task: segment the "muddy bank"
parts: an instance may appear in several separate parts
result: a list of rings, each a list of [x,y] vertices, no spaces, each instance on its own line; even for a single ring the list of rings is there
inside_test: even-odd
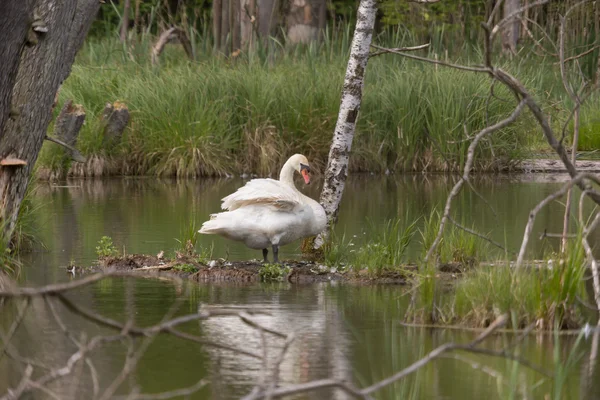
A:
[[[97,155],[92,155],[83,163],[72,163],[67,170],[42,166],[36,169],[36,178],[41,181],[54,181],[72,178],[99,178],[115,176],[147,176],[136,171],[124,161],[116,161]],[[494,172],[507,173],[513,175],[529,175],[566,173],[566,170],[560,159],[528,159],[514,162],[509,165],[491,170],[473,170],[473,174]],[[600,160],[577,160],[576,165],[580,172],[600,173]],[[228,173],[213,175],[194,174],[195,177],[225,177],[230,178],[238,175],[243,178],[256,177],[260,175],[235,172],[233,170]],[[391,173],[406,174],[424,172],[416,170],[400,170],[392,172],[388,170],[375,172],[371,170],[370,174],[383,174],[387,175]],[[430,169],[425,173],[449,173],[447,169],[440,170]],[[369,173],[368,170],[353,171],[353,173]],[[532,179],[526,176],[525,180]],[[458,170],[454,172],[463,172]]]
[[[514,167],[514,171],[526,173],[566,173],[567,171],[560,159],[532,159],[530,160],[524,160],[520,162]],[[596,173],[600,172],[600,160],[576,160],[576,167],[579,172],[583,172]]]
[[[266,265],[256,260],[248,261],[239,261],[213,260],[203,263],[192,257],[180,255],[174,259],[170,259],[149,255],[135,254],[122,257],[110,257],[101,259],[97,265],[88,268],[74,267],[66,268],[69,273],[77,275],[111,269],[138,273],[142,276],[171,277],[185,279],[200,283],[209,282],[221,282],[254,283],[264,281],[278,281],[302,284],[303,283],[328,282],[332,281],[347,282],[362,284],[408,284],[412,274],[418,268],[414,265],[406,265],[392,271],[386,271],[380,275],[374,276],[365,271],[356,272],[352,271],[343,271],[310,261],[283,261],[282,266]]]

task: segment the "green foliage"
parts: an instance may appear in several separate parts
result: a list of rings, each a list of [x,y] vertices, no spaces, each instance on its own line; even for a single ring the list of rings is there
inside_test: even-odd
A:
[[[180,231],[180,236],[178,239],[174,239],[179,243],[179,247],[175,250],[189,256],[197,256],[196,248],[199,232],[196,223],[196,219],[194,215],[192,215],[187,225],[184,226]]]
[[[583,151],[598,151],[600,148],[600,118],[596,110],[600,107],[600,98],[593,98],[585,104],[581,111],[579,139],[577,149]],[[574,126],[572,120],[566,132],[568,138],[572,138]]]
[[[474,235],[458,227],[451,222],[447,222],[444,233],[434,255],[434,260],[441,264],[450,263],[458,263],[464,267],[472,267],[477,265],[480,260],[489,258],[490,255],[488,242],[478,238]],[[423,227],[420,231],[422,243],[422,257],[424,258],[435,239],[439,230],[441,219],[441,215],[437,209],[433,209],[426,221]]]
[[[401,218],[394,220],[389,220],[381,226],[370,225],[368,229],[368,240],[363,245],[355,247],[352,240],[347,241],[345,235],[338,239],[334,236],[324,251],[325,264],[330,267],[344,268],[349,265],[357,272],[361,270],[366,270],[373,275],[381,274],[385,271],[394,270],[400,267],[405,260],[406,250],[416,231],[417,220],[409,222]]]
[[[197,255],[198,262],[202,264],[206,264],[213,259],[214,243],[213,241],[209,247],[201,246],[200,251]]]
[[[190,264],[178,264],[174,266],[173,265],[173,270],[181,272],[190,273],[194,273],[198,270],[194,265]]]
[[[405,260],[404,258],[406,250],[412,239],[416,231],[416,226],[417,220],[410,222],[399,218],[395,220],[388,220],[383,226],[379,227],[372,225],[370,228],[369,239],[365,245],[360,247],[356,252],[352,262],[353,268],[357,271],[366,268],[372,274],[379,274],[387,270],[391,270],[400,267]]]
[[[262,282],[279,282],[283,281],[286,276],[291,272],[291,268],[288,266],[284,266],[277,264],[263,264],[259,270],[259,276]]]
[[[107,236],[103,236],[98,243],[98,246],[96,246],[96,253],[99,259],[110,257],[115,257],[119,255],[117,248],[113,244],[111,237]]]
[[[350,262],[353,258],[354,254],[351,254],[356,252],[353,241],[347,239],[345,233],[340,237],[333,231],[329,240],[324,246],[323,256],[323,260],[326,266],[340,269],[344,269]]]
[[[488,243],[478,239],[476,236],[461,229],[452,224],[448,227],[448,231],[445,236],[440,251],[440,262],[455,262],[467,267],[472,267],[477,265],[481,258],[481,254],[486,254]]]
[[[586,297],[583,277],[586,267],[583,249],[578,244],[563,260],[552,260],[539,267],[513,269],[508,264],[490,267],[482,267],[468,273],[457,285],[454,299],[446,314],[453,319],[472,325],[484,326],[503,313],[510,313],[512,328],[522,328],[534,322],[546,329],[559,328],[557,329],[577,328],[583,320],[577,296]]]
[[[0,241],[0,273],[6,273],[13,276],[17,276],[20,272],[21,264],[19,260],[15,256],[14,252],[4,241]]]
[[[339,96],[348,55],[350,32],[334,32],[321,43],[299,48],[271,48],[239,56],[235,62],[218,57],[205,37],[197,36],[194,41],[199,63],[189,63],[178,46],[167,47],[158,68],[148,64],[151,38],[145,37],[127,47],[111,39],[89,40],[81,51],[71,74],[61,89],[59,107],[68,98],[86,108],[87,117],[78,141],[79,149],[87,156],[98,155],[104,162],[103,170],[138,175],[192,177],[251,171],[264,175],[274,174],[290,153],[303,152],[317,165],[324,165],[338,110]],[[398,57],[376,57],[370,62],[350,166],[352,171],[418,170],[437,171],[457,170],[464,164],[468,142],[465,137],[506,116],[512,109],[512,103],[493,98],[488,102],[490,81],[486,76],[421,64]],[[478,148],[475,167],[480,170],[496,170],[523,156],[524,146],[540,136],[526,134],[536,128],[532,119],[520,118],[517,123],[492,136]],[[521,78],[544,105],[552,103],[561,110],[562,103],[554,98],[555,68],[550,62],[534,61],[501,65]],[[131,110],[132,119],[121,144],[110,150],[102,148],[101,114],[106,101],[123,101]],[[56,168],[52,158],[59,146],[45,143],[40,165]],[[506,91],[497,86],[495,93],[498,98],[511,98]],[[390,36],[377,39],[383,44],[404,38]],[[437,56],[432,48],[429,57]]]
[[[36,211],[42,206],[34,201],[34,194],[37,187],[34,177],[31,177],[25,195],[21,203],[15,226],[10,243],[10,247],[16,255],[17,254],[26,251],[32,250],[34,246],[39,245],[44,246],[35,234],[37,221],[36,216]]]

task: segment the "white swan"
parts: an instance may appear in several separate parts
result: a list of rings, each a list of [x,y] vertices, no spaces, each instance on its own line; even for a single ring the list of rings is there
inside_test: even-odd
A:
[[[264,261],[267,262],[268,248],[271,245],[274,255],[274,262],[278,263],[278,248],[299,239],[316,235],[325,229],[326,223],[326,215],[324,209],[319,203],[297,190],[293,182],[294,171],[298,171],[304,178],[306,185],[310,183],[310,168],[306,157],[300,154],[296,154],[289,158],[281,170],[279,180],[269,179],[253,179],[234,193],[222,199],[222,209],[229,211],[211,215],[210,221],[204,222],[199,232],[205,234],[218,234],[232,240],[244,242],[250,248],[263,250]]]

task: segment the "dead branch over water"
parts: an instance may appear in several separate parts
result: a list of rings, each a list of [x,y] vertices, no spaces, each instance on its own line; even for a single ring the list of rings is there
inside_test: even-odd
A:
[[[463,65],[415,55],[374,45],[379,54],[392,53],[410,59],[465,71],[488,74],[491,78],[490,93],[491,97],[496,82],[503,84],[514,96],[517,106],[509,117],[495,124],[489,125],[472,138],[468,151],[462,176],[449,193],[436,237],[426,254],[424,261],[431,260],[442,239],[447,222],[455,223],[451,213],[452,201],[460,192],[471,174],[477,145],[484,136],[490,135],[515,122],[525,107],[530,111],[539,125],[548,144],[558,156],[571,178],[561,189],[545,198],[531,211],[525,230],[523,239],[516,263],[516,267],[520,267],[523,263],[526,249],[537,213],[548,204],[568,193],[567,210],[565,216],[565,227],[568,226],[571,187],[578,186],[595,204],[600,205],[600,193],[592,187],[591,182],[600,185],[600,181],[596,175],[579,173],[575,161],[575,155],[577,142],[579,110],[591,91],[585,97],[573,90],[566,77],[566,62],[575,61],[585,54],[566,58],[564,36],[566,20],[573,9],[589,2],[586,0],[576,3],[566,10],[565,15],[561,17],[558,44],[552,42],[549,35],[545,34],[543,38],[551,41],[558,54],[558,61],[565,90],[575,104],[563,129],[560,141],[549,123],[548,117],[522,82],[512,75],[494,64],[493,46],[495,37],[512,18],[521,18],[525,10],[546,4],[550,0],[542,0],[529,4],[507,15],[494,25],[495,16],[502,2],[497,2],[488,19],[482,26],[485,33],[484,44],[483,65]],[[582,241],[594,279],[595,300],[600,306],[600,282],[597,263],[592,255],[590,246],[587,240],[588,234],[596,228],[598,215],[593,223],[585,228]],[[563,145],[567,123],[575,117],[575,130],[573,148],[571,158]],[[581,93],[590,87],[589,82],[583,82]],[[466,231],[480,237],[482,236],[475,231]],[[565,228],[562,237],[566,238],[568,233]]]
[[[447,343],[434,349],[426,356],[387,378],[363,388],[357,388],[353,383],[332,378],[316,380],[300,384],[280,384],[281,366],[296,337],[294,333],[283,332],[268,326],[255,318],[256,310],[239,308],[202,307],[195,313],[175,317],[186,296],[181,296],[175,300],[159,323],[144,327],[136,326],[130,304],[126,304],[126,321],[122,322],[111,319],[78,304],[66,296],[70,290],[96,284],[99,280],[132,275],[110,272],[93,275],[63,284],[57,284],[34,288],[25,288],[0,291],[1,306],[4,313],[11,306],[15,308],[15,316],[7,331],[1,332],[2,350],[0,357],[9,357],[21,372],[21,377],[16,384],[5,393],[0,393],[0,400],[18,399],[27,393],[39,391],[56,398],[61,397],[52,391],[50,384],[57,381],[76,382],[81,379],[81,368],[87,368],[91,380],[94,398],[168,399],[173,397],[190,395],[210,384],[209,377],[199,377],[198,381],[189,386],[159,393],[147,394],[141,392],[139,387],[133,388],[127,396],[113,396],[125,379],[135,371],[138,363],[158,335],[167,335],[255,359],[263,367],[260,380],[244,399],[275,399],[328,388],[336,388],[356,398],[371,399],[371,395],[389,385],[405,378],[446,353],[462,351],[509,359],[548,377],[553,376],[551,372],[507,350],[495,351],[478,346],[508,322],[508,315],[502,315],[468,344]],[[16,347],[11,342],[28,312],[37,312],[29,305],[42,299],[54,323],[76,349],[63,363],[51,364],[22,357]],[[196,321],[200,322],[224,316],[236,316],[246,325],[259,332],[262,338],[259,349],[240,348],[204,339],[196,335],[175,330],[177,326]],[[119,343],[127,348],[127,353],[117,377],[102,387],[92,358],[110,343]],[[78,332],[68,326],[56,309],[59,303],[70,313],[91,322],[96,326],[113,330],[114,334],[96,334],[83,330]],[[279,349],[274,362],[267,362],[268,354],[276,350],[270,346],[277,344]],[[141,338],[141,342],[132,339]]]

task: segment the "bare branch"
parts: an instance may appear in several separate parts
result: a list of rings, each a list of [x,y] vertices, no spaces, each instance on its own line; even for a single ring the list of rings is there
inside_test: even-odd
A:
[[[379,46],[372,44],[371,46],[385,53],[391,53],[400,55],[407,58],[413,59],[430,63],[467,71],[483,73],[488,73],[490,72],[487,68],[474,66],[466,66],[444,62],[445,61],[435,60],[430,58],[417,56],[410,54]]]
[[[446,223],[450,215],[451,204],[453,199],[460,191],[465,181],[467,181],[472,168],[476,147],[480,140],[486,136],[513,123],[519,116],[526,104],[525,100],[522,100],[509,117],[483,129],[475,137],[468,148],[467,159],[461,179],[456,183],[448,197],[446,203],[436,238],[429,249],[424,259],[424,263],[428,261],[434,253],[441,240]]]
[[[319,389],[332,388],[337,388],[356,398],[364,399],[368,399],[369,397],[348,383],[339,380],[329,379],[323,379],[300,384],[288,385],[284,387],[278,388],[271,393],[272,398],[277,398],[294,395],[302,393],[311,392]],[[255,394],[254,396],[245,398],[247,400],[254,400],[264,398],[264,394]]]
[[[292,332],[287,338],[281,351],[274,365],[270,384],[268,388],[267,387],[266,399],[269,400],[272,398],[272,393],[278,385],[280,369],[280,367],[287,352],[295,337]]]
[[[593,90],[589,90],[583,97],[581,93],[576,96],[581,100],[576,102],[568,117],[563,124],[562,133],[559,143],[563,144],[563,142],[566,137],[566,131],[569,124],[574,117],[576,113],[589,97],[593,94]],[[581,91],[583,93],[587,89],[589,85],[585,84]]]
[[[408,367],[389,377],[381,381],[362,390],[361,392],[365,394],[369,394],[379,390],[415,372],[445,352],[460,347],[452,343],[446,343],[430,352],[428,355],[412,364]],[[499,317],[483,332],[479,335],[468,345],[465,348],[473,349],[476,345],[480,343],[497,329],[505,325],[508,321],[508,317],[506,314]]]
[[[451,222],[456,226],[466,232],[482,239],[499,248],[504,251],[507,251],[507,249],[499,243],[495,241],[487,236],[480,233],[462,225],[453,219],[452,217],[448,216],[449,221]]]
[[[593,52],[599,48],[600,48],[599,44],[589,49],[581,53],[567,58],[563,60],[563,63],[566,63],[574,60],[578,60],[578,59],[583,57]]]
[[[8,389],[8,393],[1,399],[12,400],[16,400],[20,398],[23,393],[29,385],[31,376],[33,372],[33,367],[30,365],[28,365],[25,370],[25,371],[21,380],[17,386],[14,390]]]
[[[21,324],[26,312],[30,305],[30,299],[26,299],[23,303],[23,307],[17,307],[17,314],[6,335],[2,335],[2,339],[3,343],[2,349],[0,351],[0,360],[6,352],[10,342],[13,336]]]
[[[502,27],[512,19],[527,10],[547,3],[551,0],[542,0],[529,4],[528,4],[513,12],[503,18],[495,25],[491,31],[490,39],[493,40],[494,37]],[[487,25],[491,25],[491,21],[489,21]]]
[[[599,273],[598,264],[593,254],[592,249],[588,241],[588,237],[590,233],[594,231],[598,225],[600,221],[600,212],[597,213],[594,219],[590,225],[584,229],[582,237],[582,242],[586,255],[591,266],[593,281],[594,294],[594,298],[596,303],[596,307],[600,310],[600,277]]]
[[[121,272],[114,270],[108,270],[101,273],[93,274],[77,280],[65,283],[51,284],[36,288],[14,288],[10,290],[6,290],[0,291],[0,297],[30,297],[48,295],[54,294],[71,290],[94,283],[109,277],[137,276],[133,273],[129,272]]]
[[[274,335],[282,338],[287,339],[287,335],[279,331],[266,327],[255,320],[248,314],[245,312],[240,312],[239,315],[243,322],[257,329],[270,333]]]
[[[166,331],[180,338],[198,343],[204,345],[231,351],[237,353],[251,357],[257,359],[262,359],[262,356],[260,354],[247,350],[236,348],[223,344],[206,340],[196,336],[176,330],[175,328],[170,328]]]
[[[195,393],[207,385],[209,383],[204,379],[202,379],[190,387],[178,389],[154,394],[138,394],[120,397],[117,397],[117,399],[145,400],[160,400],[169,399],[188,396]]]
[[[562,196],[571,188],[575,185],[579,185],[585,179],[589,179],[599,184],[600,184],[599,178],[592,174],[585,173],[581,173],[567,183],[561,188],[548,196],[539,203],[534,208],[530,213],[528,221],[525,230],[523,239],[516,263],[514,267],[518,268],[522,265],[526,249],[536,217],[539,211],[552,201]]]
[[[369,57],[374,57],[379,55],[388,53],[393,52],[398,52],[415,51],[427,48],[430,46],[430,42],[426,44],[408,47],[403,47],[391,49],[387,49],[372,53],[369,54]],[[378,46],[370,45],[373,47],[377,47]],[[438,1],[440,0],[436,0],[434,1]]]

